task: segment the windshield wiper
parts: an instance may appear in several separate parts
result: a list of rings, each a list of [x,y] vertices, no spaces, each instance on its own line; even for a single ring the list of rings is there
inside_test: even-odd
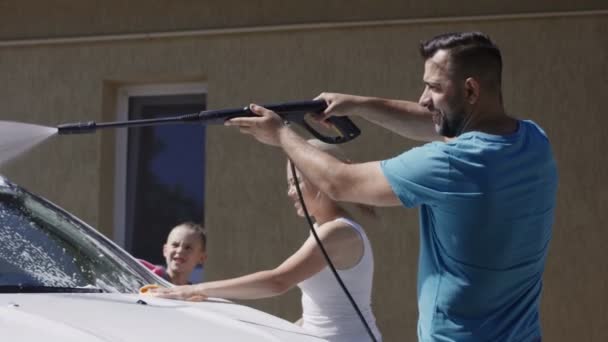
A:
[[[0,293],[101,293],[105,292],[102,289],[90,286],[84,287],[68,287],[46,286],[33,285],[21,284],[16,285],[0,285]]]

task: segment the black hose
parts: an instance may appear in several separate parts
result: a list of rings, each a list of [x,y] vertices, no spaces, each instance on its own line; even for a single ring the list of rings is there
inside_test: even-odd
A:
[[[294,163],[290,161],[290,166],[292,175],[299,199],[303,210],[311,231],[327,263],[340,286],[348,298],[370,337],[373,342],[377,342],[376,338],[371,329],[368,323],[365,319],[354,299],[344,284],[330,258],[315,230],[314,225],[306,207],[299,184]]]

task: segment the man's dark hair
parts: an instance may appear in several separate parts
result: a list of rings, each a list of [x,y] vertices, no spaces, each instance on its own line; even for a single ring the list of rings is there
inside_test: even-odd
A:
[[[445,50],[449,53],[450,62],[453,66],[454,76],[462,78],[473,77],[486,85],[499,90],[501,85],[502,59],[499,48],[493,43],[487,35],[480,32],[459,32],[442,34],[420,43],[420,55],[426,60],[434,56],[437,51],[441,50]]]

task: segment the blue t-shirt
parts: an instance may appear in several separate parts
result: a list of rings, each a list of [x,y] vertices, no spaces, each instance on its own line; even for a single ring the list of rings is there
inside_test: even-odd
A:
[[[420,207],[420,248],[418,276],[418,305],[419,309],[418,336],[420,341],[531,341],[540,337],[539,306],[544,266],[552,231],[557,185],[557,171],[550,144],[544,132],[532,121],[520,121],[516,133],[503,136],[474,132],[468,132],[449,142],[433,142],[410,150],[396,157],[380,162],[383,172],[395,193],[406,207]]]

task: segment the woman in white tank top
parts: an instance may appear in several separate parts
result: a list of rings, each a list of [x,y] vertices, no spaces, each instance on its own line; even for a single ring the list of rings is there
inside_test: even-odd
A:
[[[230,279],[169,288],[151,290],[149,294],[161,297],[186,300],[201,300],[211,296],[229,299],[256,299],[277,296],[296,286],[301,287],[303,314],[298,322],[308,332],[332,342],[347,342],[371,341],[363,324],[327,265],[322,253],[311,234],[299,249],[276,268]],[[288,195],[293,201],[298,215],[303,217],[304,213],[298,198],[294,182],[299,183],[305,203],[310,214],[315,220],[317,233],[344,283],[354,299],[377,340],[381,342],[381,335],[376,325],[371,306],[371,296],[374,265],[371,245],[362,227],[354,221],[343,207],[323,193],[299,174],[296,180],[292,178],[288,161],[287,175],[288,185]],[[315,146],[322,149],[340,159],[345,160],[336,146],[324,144],[317,141],[309,141]]]

